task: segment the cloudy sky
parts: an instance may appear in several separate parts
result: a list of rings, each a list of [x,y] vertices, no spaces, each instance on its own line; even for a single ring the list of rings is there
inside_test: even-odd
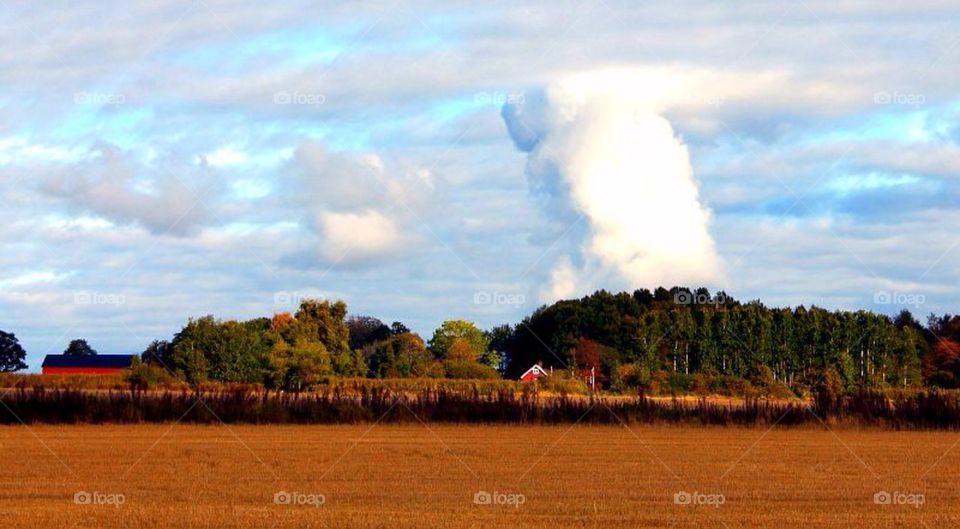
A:
[[[138,352],[153,338],[169,338],[191,315],[245,318],[293,309],[302,296],[342,297],[354,313],[371,314],[428,333],[443,319],[462,316],[485,326],[516,321],[539,304],[604,288],[617,290],[677,283],[721,288],[741,299],[895,312],[905,305],[920,314],[958,310],[960,104],[960,8],[944,0],[895,5],[850,1],[637,3],[618,0],[477,3],[394,1],[266,4],[187,0],[180,2],[3,2],[0,6],[0,240],[0,328],[18,334],[35,370],[44,354],[62,351],[69,339],[83,336],[102,352]]]

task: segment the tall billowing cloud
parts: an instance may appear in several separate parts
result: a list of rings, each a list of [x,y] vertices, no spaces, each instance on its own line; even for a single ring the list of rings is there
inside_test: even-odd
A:
[[[574,259],[561,259],[550,274],[549,284],[541,291],[544,298],[566,297],[613,282],[626,287],[659,285],[715,283],[721,277],[721,264],[708,229],[711,214],[700,202],[687,148],[663,116],[662,99],[643,97],[642,79],[618,73],[615,79],[604,73],[571,77],[556,83],[521,102],[505,105],[502,115],[516,146],[529,154],[526,171],[534,192],[547,195],[549,207],[570,222],[582,216],[590,227]]]

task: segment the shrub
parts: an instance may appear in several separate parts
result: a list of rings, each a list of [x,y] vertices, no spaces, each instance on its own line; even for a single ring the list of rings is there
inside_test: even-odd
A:
[[[729,397],[740,396],[749,397],[755,395],[755,390],[750,382],[742,378],[729,375],[718,375],[709,379],[709,388],[712,393]]]
[[[499,374],[496,370],[489,366],[481,364],[475,361],[467,360],[449,360],[444,363],[447,378],[457,379],[494,379],[499,378]]]
[[[686,387],[679,391],[675,390],[672,385],[672,375],[663,370],[659,370],[651,371],[647,366],[640,364],[628,364],[624,366],[623,374],[623,378],[627,386],[636,389],[639,394],[644,395],[657,395],[662,393],[666,390],[672,393],[681,392],[686,392]]]
[[[680,372],[672,372],[668,374],[667,381],[667,388],[671,394],[685,394],[691,391],[692,379],[691,375]]]
[[[529,382],[522,383],[523,386],[538,388],[548,392],[563,394],[589,394],[589,388],[586,383],[579,379],[567,376],[564,371],[556,371],[555,374]]]
[[[159,377],[148,364],[143,363],[140,359],[135,357],[132,362],[130,370],[124,374],[124,380],[129,384],[131,388],[142,389],[146,389],[156,385],[159,380]]]
[[[832,368],[828,368],[823,370],[820,378],[815,387],[815,393],[814,398],[815,406],[818,412],[825,417],[837,414],[842,410],[843,398],[843,381],[838,372]]]
[[[689,387],[689,391],[697,396],[704,397],[708,396],[710,392],[709,377],[703,373],[696,373],[691,378]]]
[[[767,397],[777,399],[789,399],[798,397],[787,385],[781,382],[776,382],[764,388],[763,387],[763,392]]]

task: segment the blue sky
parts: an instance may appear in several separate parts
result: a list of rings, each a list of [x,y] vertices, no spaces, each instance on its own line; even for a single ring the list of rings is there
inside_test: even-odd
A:
[[[290,309],[304,296],[342,297],[354,312],[400,321],[426,335],[446,318],[463,317],[488,326],[518,320],[544,302],[601,288],[633,290],[667,280],[722,289],[741,299],[895,312],[905,305],[919,315],[957,311],[958,193],[960,97],[956,90],[960,8],[934,1],[878,9],[863,3],[808,1],[788,4],[687,2],[643,7],[616,1],[482,3],[397,1],[269,6],[208,1],[195,2],[2,4],[0,16],[0,199],[7,217],[0,227],[0,328],[18,334],[35,369],[45,353],[61,352],[71,338],[84,337],[102,352],[138,352],[154,338],[169,338],[192,315],[247,318]],[[604,180],[597,163],[580,167],[588,144],[623,139],[610,124],[640,108],[670,126],[681,158],[688,153],[697,211],[706,219],[686,233],[670,229],[687,218],[635,217],[627,224],[641,241],[658,231],[707,235],[709,266],[644,268],[596,249],[619,229],[606,224],[602,204],[578,198],[578,186]],[[636,211],[646,213],[663,204],[660,187],[636,186],[631,167],[611,183],[636,196]],[[540,136],[536,147],[521,150],[505,106],[523,109]],[[639,135],[634,169],[658,183],[644,157],[650,148]],[[606,86],[611,78],[628,80],[620,87]],[[591,126],[609,128],[582,137]]]

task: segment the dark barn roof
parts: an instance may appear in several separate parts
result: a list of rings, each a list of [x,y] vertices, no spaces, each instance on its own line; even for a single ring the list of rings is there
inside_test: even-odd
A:
[[[46,356],[41,367],[83,368],[81,367],[96,368],[126,368],[130,367],[132,360],[135,355],[119,354],[75,355],[52,354]]]

